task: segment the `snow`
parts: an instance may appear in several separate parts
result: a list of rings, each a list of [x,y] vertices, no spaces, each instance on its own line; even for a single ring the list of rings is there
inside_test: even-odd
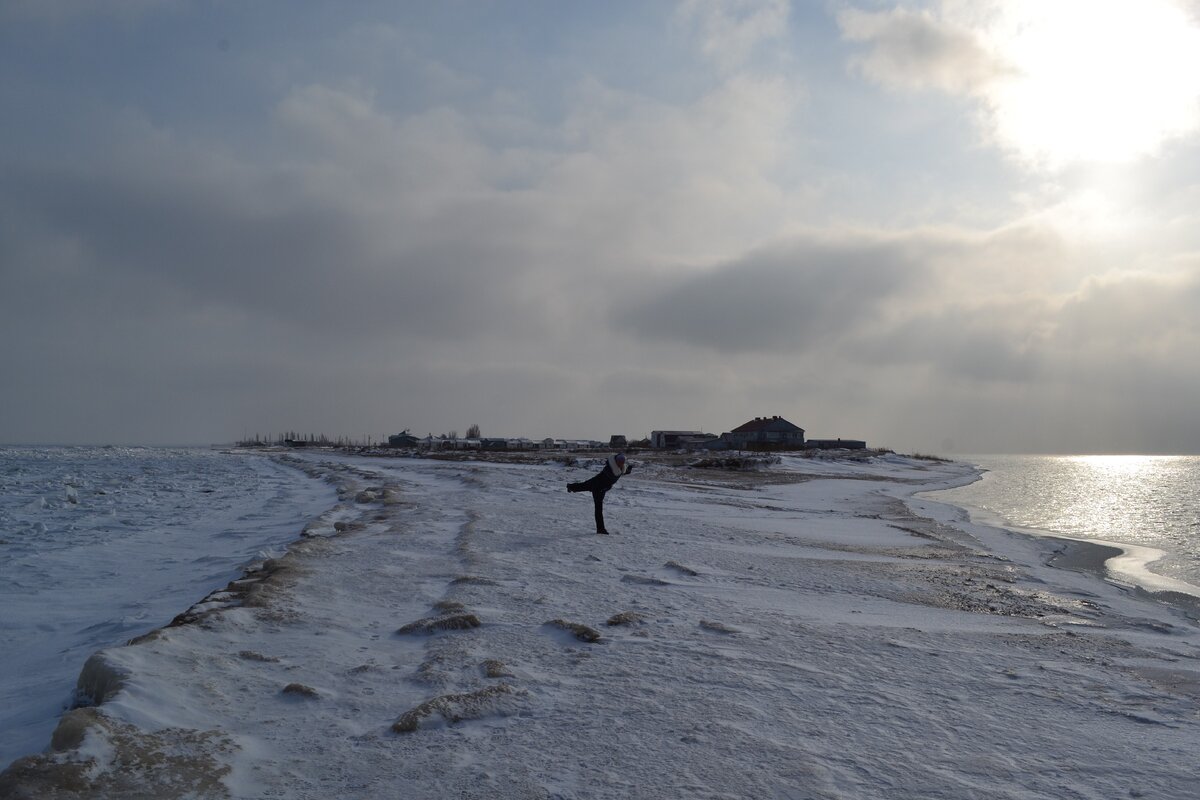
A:
[[[973,479],[965,465],[904,458],[784,460],[769,471],[721,474],[639,461],[605,501],[611,537],[594,535],[590,497],[567,494],[565,482],[589,477],[601,464],[455,462],[303,454],[306,465],[338,482],[340,502],[236,596],[219,597],[187,623],[101,655],[121,687],[103,706],[71,712],[86,726],[85,747],[17,762],[0,781],[0,795],[51,786],[72,763],[87,774],[85,797],[124,797],[133,785],[155,786],[155,797],[519,797],[1032,798],[1195,797],[1199,682],[1197,629],[1176,607],[1084,572],[1047,567],[1058,541],[1021,536],[968,521],[966,513],[919,493]],[[481,624],[404,630],[411,623],[465,614]],[[168,752],[153,764],[128,753]]]
[[[262,551],[284,547],[295,538],[298,526],[336,500],[332,487],[267,458],[228,455],[208,450],[124,448],[0,448],[0,765],[42,748],[72,698],[75,679],[90,654],[164,625],[204,593],[231,580]]]

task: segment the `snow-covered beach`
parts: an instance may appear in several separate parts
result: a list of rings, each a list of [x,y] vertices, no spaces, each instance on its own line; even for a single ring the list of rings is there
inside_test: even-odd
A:
[[[334,488],[271,458],[230,456],[210,449],[98,447],[0,447],[0,766],[44,748],[62,712],[72,704],[76,676],[91,653],[160,627],[211,589],[239,576],[248,561],[286,548],[306,522],[336,502]]]
[[[338,487],[339,504],[313,521],[289,549],[193,607],[173,625],[91,658],[79,681],[101,704],[67,713],[47,754],[16,761],[0,778],[0,797],[523,797],[1034,798],[1194,797],[1200,732],[1200,631],[1177,607],[1097,578],[1089,545],[1021,536],[968,522],[965,512],[919,494],[974,479],[966,465],[893,456],[864,459],[785,459],[767,470],[734,471],[639,459],[606,501],[611,537],[592,534],[590,499],[566,493],[565,484],[596,472],[599,462],[378,459],[305,452],[289,461]]]

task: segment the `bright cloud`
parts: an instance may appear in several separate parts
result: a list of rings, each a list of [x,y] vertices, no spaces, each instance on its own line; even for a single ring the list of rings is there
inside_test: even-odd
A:
[[[1024,0],[965,5],[944,0],[935,11],[844,12],[840,19],[844,37],[868,46],[857,62],[864,75],[884,85],[912,89],[931,88],[969,96],[981,103],[989,139],[1027,162],[1057,168],[1075,162],[1121,162],[1156,153],[1164,143],[1200,130],[1200,25],[1174,0],[1067,0],[1052,3]]]

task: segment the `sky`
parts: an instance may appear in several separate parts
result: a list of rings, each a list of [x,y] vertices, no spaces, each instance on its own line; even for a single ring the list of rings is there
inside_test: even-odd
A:
[[[289,430],[362,438],[481,429],[484,436],[641,437],[658,428],[725,432],[756,416],[783,415],[813,438],[856,438],[909,453],[1200,453],[1200,3],[1195,0],[763,0],[580,3],[161,0],[0,0],[0,442],[102,444],[214,443]]]

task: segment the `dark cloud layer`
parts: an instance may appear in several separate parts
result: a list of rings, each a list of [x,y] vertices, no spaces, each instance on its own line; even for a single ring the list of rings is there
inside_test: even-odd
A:
[[[504,270],[505,251],[467,236],[449,236],[432,242],[427,231],[411,245],[393,231],[384,236],[379,223],[321,197],[290,196],[252,178],[216,188],[190,176],[173,179],[137,174],[93,174],[56,170],[8,172],[3,204],[13,209],[20,235],[9,247],[25,247],[25,254],[10,251],[5,259],[12,274],[45,268],[28,254],[69,242],[73,281],[115,304],[172,308],[214,304],[337,331],[341,334],[468,334],[497,320],[496,307],[520,302],[509,282],[489,280],[488,265]]]
[[[641,336],[669,340],[726,352],[809,350],[854,330],[875,314],[884,302],[898,302],[928,280],[931,266],[903,248],[866,237],[842,241],[796,240],[750,253],[743,258],[679,280],[622,315],[619,321]]]
[[[991,55],[972,31],[937,18],[928,12],[897,9],[872,13],[851,9],[844,10],[838,18],[843,34],[852,41],[870,44],[870,52],[856,59],[855,64],[870,78],[888,85],[910,88],[935,87],[950,91],[975,91],[1008,69]]]

